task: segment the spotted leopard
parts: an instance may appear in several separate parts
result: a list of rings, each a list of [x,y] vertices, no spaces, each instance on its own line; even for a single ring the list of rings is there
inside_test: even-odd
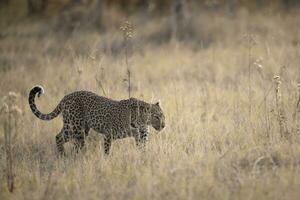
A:
[[[63,117],[63,128],[56,136],[56,143],[57,149],[60,154],[64,154],[64,144],[73,138],[75,142],[75,150],[78,151],[84,147],[85,143],[85,138],[88,134],[90,129],[92,129],[104,136],[104,150],[105,154],[109,154],[112,141],[118,139],[129,137],[134,137],[137,145],[143,147],[148,138],[150,125],[159,132],[165,127],[165,117],[159,103],[150,104],[135,98],[131,98],[119,101],[100,96],[92,92],[86,91],[77,91],[64,96],[63,98],[52,112],[48,114],[41,113],[38,109],[35,103],[35,95],[39,97],[45,92],[41,86],[34,86],[29,93],[29,104],[32,111],[35,116],[42,120],[51,120],[58,116],[61,112]]]

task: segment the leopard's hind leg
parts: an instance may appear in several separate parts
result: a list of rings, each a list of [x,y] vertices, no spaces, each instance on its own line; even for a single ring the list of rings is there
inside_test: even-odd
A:
[[[71,133],[70,134],[70,130],[69,130],[64,126],[60,132],[60,133],[56,135],[56,144],[57,150],[60,156],[61,155],[65,155],[64,146],[65,143],[69,141]]]
[[[65,143],[70,141],[74,136],[74,128],[75,128],[73,124],[74,124],[74,120],[72,116],[69,111],[65,111],[69,109],[67,109],[63,111],[63,127],[59,134],[56,135],[56,142],[57,150],[60,156],[61,155],[65,155],[64,145]]]
[[[83,150],[85,146],[85,130],[78,130],[75,132],[74,141],[74,149],[76,153],[77,153]]]
[[[74,129],[74,149],[76,153],[77,153],[83,150],[85,146],[85,140],[88,135],[90,128],[89,129],[88,125],[83,126],[84,122],[85,121],[81,120],[80,119],[79,126],[78,125],[75,131]]]
[[[75,153],[79,151],[84,147],[85,143],[85,137],[88,133],[88,128],[86,123],[85,118],[84,108],[82,102],[77,99],[71,101],[67,101],[64,106],[63,117],[63,121],[64,125],[69,132],[68,132],[70,140],[74,141],[74,147]]]

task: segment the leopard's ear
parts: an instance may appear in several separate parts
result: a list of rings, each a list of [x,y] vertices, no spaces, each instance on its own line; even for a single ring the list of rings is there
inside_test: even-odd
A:
[[[160,106],[161,104],[160,100],[158,100],[156,104],[155,102],[155,105]]]

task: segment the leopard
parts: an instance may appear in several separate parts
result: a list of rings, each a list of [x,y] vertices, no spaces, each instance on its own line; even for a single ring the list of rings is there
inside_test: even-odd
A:
[[[44,92],[43,86],[36,85],[30,90],[28,100],[31,111],[36,117],[42,120],[51,120],[62,114],[63,122],[63,126],[60,132],[55,137],[57,151],[59,155],[65,155],[64,144],[71,140],[74,141],[74,148],[77,153],[84,148],[86,139],[91,129],[98,133],[104,137],[104,154],[109,155],[113,140],[134,137],[137,146],[144,149],[146,143],[150,132],[149,129],[152,126],[158,133],[165,128],[165,116],[160,105],[159,101],[155,103],[148,103],[142,100],[133,97],[121,100],[114,100],[97,94],[90,91],[83,90],[70,93],[64,96],[52,112],[46,114],[41,112],[37,107],[35,101],[36,95],[39,99]]]

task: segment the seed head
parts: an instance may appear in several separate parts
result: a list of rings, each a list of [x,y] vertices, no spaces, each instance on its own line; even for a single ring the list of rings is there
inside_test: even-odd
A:
[[[8,97],[13,99],[17,99],[18,95],[18,94],[12,91],[11,90],[8,94]]]
[[[123,33],[124,38],[127,40],[132,38],[133,36],[133,28],[132,24],[128,21],[123,22],[125,23],[120,27],[120,29]]]

